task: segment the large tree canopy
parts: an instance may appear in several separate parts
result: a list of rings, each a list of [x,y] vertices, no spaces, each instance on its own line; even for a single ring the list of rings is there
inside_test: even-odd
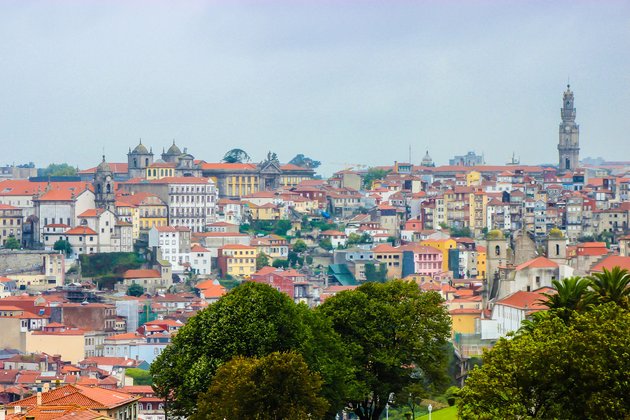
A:
[[[251,282],[247,282],[239,286],[191,319],[178,333],[171,343],[153,363],[151,367],[156,393],[167,400],[168,413],[179,415],[190,415],[196,411],[198,396],[207,391],[218,368],[235,356],[262,357],[274,352],[296,351],[302,354],[312,371],[320,373],[325,383],[321,393],[330,402],[331,410],[339,409],[339,399],[345,395],[345,388],[349,382],[348,371],[343,345],[328,321],[304,306],[296,305],[289,297],[266,285]]]
[[[574,277],[552,282],[557,293],[547,295],[546,306],[550,309],[535,314],[531,320],[524,321],[520,330],[510,339],[501,339],[491,350],[484,353],[483,366],[472,371],[461,393],[460,414],[464,419],[518,418],[525,419],[572,419],[576,418],[595,419],[621,419],[630,417],[630,329],[630,314],[628,310],[629,280],[627,272],[618,268],[585,278]]]
[[[368,169],[367,173],[363,176],[363,184],[364,188],[368,189],[372,189],[372,183],[377,180],[382,180],[392,171],[373,167]]]
[[[66,163],[56,164],[48,164],[48,167],[44,168],[38,170],[38,176],[73,176],[77,175],[76,169],[70,165]]]
[[[191,420],[221,419],[300,420],[322,418],[328,406],[327,401],[319,395],[322,385],[320,374],[311,372],[300,354],[293,352],[283,353],[275,352],[261,358],[252,358],[236,357],[219,368],[207,393],[200,395],[197,412],[192,416]]]
[[[223,162],[230,163],[238,163],[249,162],[251,159],[249,155],[245,151],[241,149],[230,149],[225,155],[222,160]]]
[[[305,156],[304,154],[298,154],[292,159],[287,163],[292,164],[298,166],[313,169],[315,169],[321,165],[321,161],[317,161]]]
[[[427,386],[444,381],[446,357],[445,347],[450,331],[450,319],[439,294],[432,292],[422,292],[414,282],[393,281],[386,283],[367,283],[352,291],[342,292],[326,300],[317,310],[332,320],[333,326],[347,345],[352,358],[351,365],[355,373],[356,389],[355,397],[347,402],[359,418],[368,420],[379,419],[391,393],[399,393],[411,384],[418,383]]]
[[[630,416],[630,313],[613,303],[606,303],[583,313],[572,311],[568,324],[559,316],[540,317],[534,328],[511,339],[500,339],[493,349],[485,353],[482,366],[472,371],[460,395],[460,416],[464,419],[495,419],[499,418],[542,419],[622,419]]]

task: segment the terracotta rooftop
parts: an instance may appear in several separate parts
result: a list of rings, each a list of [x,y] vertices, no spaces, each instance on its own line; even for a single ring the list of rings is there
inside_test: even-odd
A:
[[[630,256],[625,257],[623,256],[612,255],[607,257],[602,261],[597,264],[591,268],[590,272],[602,272],[605,267],[610,272],[616,265],[622,269],[626,269],[630,271]]]
[[[514,270],[518,271],[529,268],[559,268],[558,264],[552,261],[545,257],[541,256],[536,258],[519,265]]]
[[[150,269],[131,269],[124,272],[123,278],[128,279],[151,278],[160,278],[161,276],[160,272],[156,270]]]

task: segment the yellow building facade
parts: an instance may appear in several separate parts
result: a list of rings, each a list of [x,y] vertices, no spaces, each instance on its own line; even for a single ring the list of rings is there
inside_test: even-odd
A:
[[[448,239],[429,239],[421,241],[419,245],[425,246],[429,246],[437,249],[441,252],[443,257],[442,264],[442,271],[444,272],[448,271],[449,249],[456,249],[457,245],[456,241],[450,238]]]
[[[39,331],[31,332],[26,335],[25,350],[28,353],[39,353],[44,352],[48,354],[57,354],[61,355],[62,360],[75,364],[85,358],[85,338],[84,331],[76,329],[60,329],[59,331],[51,332]]]
[[[238,277],[249,278],[256,270],[256,263],[257,251],[255,247],[234,244],[236,245],[227,245],[221,248],[221,255],[222,261],[220,261],[221,268],[224,273],[234,277]]]
[[[477,327],[479,322],[481,310],[477,309],[456,309],[450,311],[450,314],[452,322],[451,328],[453,337],[457,334],[475,334],[478,329]]]

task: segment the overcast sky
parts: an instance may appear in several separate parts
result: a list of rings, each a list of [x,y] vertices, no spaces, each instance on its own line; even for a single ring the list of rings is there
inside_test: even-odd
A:
[[[0,164],[34,161],[38,166],[63,161],[83,168],[96,165],[104,149],[108,161],[125,163],[127,150],[141,139],[157,153],[174,140],[197,158],[217,162],[230,148],[243,148],[258,162],[271,150],[285,162],[299,152],[322,161],[325,175],[354,163],[376,165],[408,160],[410,144],[413,163],[419,163],[427,148],[437,164],[446,164],[449,157],[472,150],[485,154],[487,163],[504,164],[514,152],[525,163],[556,162],[561,103],[568,76],[574,93],[580,131],[581,155],[630,160],[630,1],[471,2],[351,1],[225,1],[217,2],[149,1],[0,1]]]

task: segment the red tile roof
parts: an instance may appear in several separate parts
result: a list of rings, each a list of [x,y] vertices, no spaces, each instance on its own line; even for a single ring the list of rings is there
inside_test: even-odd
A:
[[[127,173],[128,171],[128,163],[112,163],[108,162],[108,164],[113,174],[114,173]],[[97,167],[93,167],[91,168],[79,171],[79,174],[94,174],[96,171]]]
[[[123,278],[128,279],[153,278],[161,278],[161,275],[159,271],[151,269],[130,269],[123,274]]]
[[[558,264],[546,258],[546,257],[541,256],[536,258],[519,265],[515,268],[517,272],[518,271],[528,268],[559,268]]]
[[[65,234],[68,235],[97,235],[97,232],[86,226],[78,226],[76,227],[66,231]]]
[[[252,171],[257,169],[257,165],[250,163],[225,163],[222,162],[218,163],[201,163],[201,170],[239,170]]]
[[[539,301],[547,299],[539,292],[534,292],[518,291],[496,302],[496,305],[502,305],[512,307],[512,308],[523,309],[531,311],[536,311],[548,308]]]
[[[98,208],[99,209],[93,208],[95,209],[89,209],[78,215],[77,217],[82,217],[86,218],[90,217],[97,217],[101,215],[104,211],[104,209]]]
[[[622,269],[626,269],[630,271],[630,256],[620,256],[612,255],[607,257],[602,261],[597,264],[591,268],[590,272],[602,272],[605,267],[610,272],[616,265]]]

